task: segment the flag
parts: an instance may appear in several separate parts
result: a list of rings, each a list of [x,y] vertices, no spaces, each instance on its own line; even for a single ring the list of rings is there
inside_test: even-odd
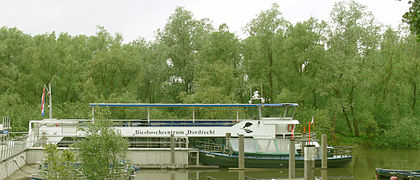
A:
[[[314,116],[312,116],[312,119],[311,124],[313,124],[312,130],[313,129],[314,131],[315,127],[314,120]]]
[[[43,91],[41,102],[41,111],[43,118],[44,116],[45,107],[44,109],[45,96],[45,88],[44,86]]]

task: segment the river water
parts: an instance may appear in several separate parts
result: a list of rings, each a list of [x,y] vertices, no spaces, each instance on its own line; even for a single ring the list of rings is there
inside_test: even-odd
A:
[[[375,176],[375,168],[402,169],[420,170],[420,150],[390,150],[370,149],[368,150],[354,150],[353,154],[354,156],[353,161],[345,166],[340,168],[331,168],[327,170],[328,179],[335,180],[348,180],[352,179],[359,180],[373,180]],[[209,169],[187,170],[141,170],[135,174],[135,179],[138,180],[233,180],[256,179],[260,180],[271,179],[288,179],[288,169],[253,169],[242,171],[238,171],[219,168],[221,169]],[[36,171],[38,167],[34,166],[25,165],[22,170],[19,170],[8,179],[20,179],[28,176]],[[303,169],[296,169],[296,177],[299,179],[303,179],[304,170]],[[321,174],[320,170],[316,170],[314,175],[320,178]]]
[[[375,168],[400,169],[420,169],[420,150],[392,150],[370,149],[368,150],[354,150],[353,154],[354,156],[353,161],[347,165],[341,168],[331,168],[327,170],[328,175],[328,179],[347,179],[366,180],[375,178]],[[245,179],[288,179],[288,169],[257,169],[241,171],[224,169],[200,169],[198,170],[142,170],[136,173],[135,179],[151,179],[174,180],[230,180]],[[303,169],[296,169],[296,178],[303,178],[304,173]],[[321,170],[315,170],[315,176],[321,177]]]

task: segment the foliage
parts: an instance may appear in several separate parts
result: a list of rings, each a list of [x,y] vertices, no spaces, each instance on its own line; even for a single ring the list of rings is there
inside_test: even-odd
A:
[[[420,1],[418,0],[409,0],[408,3],[411,4],[411,8],[410,6],[408,13],[407,11],[403,16],[404,19],[403,20],[410,25],[410,28],[412,32],[417,35],[417,38],[420,42]]]
[[[196,19],[190,11],[179,6],[169,18],[166,25],[157,31],[155,41],[150,41],[140,38],[125,44],[120,34],[111,34],[103,27],[98,27],[97,34],[89,36],[83,35],[72,36],[66,33],[57,34],[53,32],[37,35],[28,35],[15,28],[0,27],[0,114],[11,117],[13,131],[27,131],[29,120],[42,118],[39,107],[43,84],[52,83],[54,118],[89,118],[88,103],[99,102],[187,103],[248,103],[250,89],[263,91],[263,96],[270,102],[298,102],[299,106],[296,116],[304,126],[315,116],[315,131],[329,134],[334,143],[357,143],[373,139],[377,142],[370,144],[379,146],[415,148],[397,140],[395,145],[380,137],[401,133],[400,139],[412,137],[406,130],[418,128],[418,124],[411,122],[420,117],[419,93],[420,79],[420,51],[418,39],[418,0],[413,0],[411,9],[404,17],[411,26],[412,34],[380,25],[366,7],[353,1],[336,2],[330,14],[331,22],[325,22],[312,18],[293,24],[283,18],[278,4],[274,4],[268,9],[259,13],[244,28],[247,37],[241,39],[224,24],[215,29],[209,19]],[[114,118],[140,118],[147,117],[143,109],[111,109],[108,114]],[[191,109],[175,113],[172,108],[152,109],[152,117],[189,118]],[[208,110],[196,109],[196,117],[225,117],[230,112],[222,112],[216,109]],[[400,122],[411,125],[400,130],[394,129],[400,119],[406,119]],[[240,109],[241,118],[253,112]],[[98,138],[92,130],[92,137]],[[112,135],[112,131],[103,131]]]
[[[124,173],[124,164],[121,162],[125,159],[128,146],[128,142],[117,132],[113,129],[108,119],[109,115],[109,111],[96,111],[94,122],[86,124],[84,127],[81,127],[83,133],[85,133],[85,138],[75,144],[78,152],[78,158],[81,164],[81,170],[84,176],[89,179],[102,179],[110,177],[122,177]]]
[[[43,171],[41,171],[47,178],[52,180],[65,179],[77,179],[76,164],[75,155],[70,149],[63,150],[61,154],[60,151],[55,144],[47,144],[49,145],[45,145],[44,151],[46,152],[46,159],[44,163],[42,164],[43,168]]]
[[[244,42],[245,50],[243,51],[246,64],[245,67],[250,80],[249,84],[250,88],[260,87],[261,84],[266,93],[268,90],[268,97],[266,94],[266,99],[271,103],[274,99],[274,94],[279,93],[275,91],[275,75],[279,69],[279,64],[282,60],[280,55],[283,51],[282,44],[285,38],[287,29],[290,23],[284,19],[281,15],[278,4],[273,4],[269,10],[262,12],[246,26],[246,30],[249,34],[249,37]]]
[[[380,145],[388,147],[394,147],[398,149],[409,149],[420,148],[420,138],[417,133],[418,132],[420,131],[419,120],[418,118],[408,117],[406,117],[394,122],[393,121],[392,127],[384,132],[384,136],[377,138],[380,138],[380,140],[375,141],[380,143]]]

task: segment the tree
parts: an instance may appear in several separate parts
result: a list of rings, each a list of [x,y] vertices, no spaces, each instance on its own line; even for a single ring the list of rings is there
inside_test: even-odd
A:
[[[411,90],[409,95],[406,96],[409,97],[408,101],[410,105],[411,112],[409,113],[415,115],[418,110],[418,106],[417,101],[419,99],[418,94],[418,90],[420,82],[420,53],[419,42],[415,40],[415,37],[411,36],[409,36],[404,39],[404,50],[403,48],[404,55],[402,59],[402,72],[401,74],[403,78],[404,76],[404,80],[409,86],[407,87]]]
[[[420,41],[420,0],[411,0],[407,2],[412,5],[410,7],[408,12],[406,12],[403,16],[403,21],[409,24],[410,25],[410,29],[413,33],[417,35],[417,40]]]
[[[319,70],[324,62],[325,56],[324,44],[325,40],[326,22],[320,22],[312,17],[309,20],[303,22],[299,22],[294,25],[289,27],[286,38],[283,44],[284,52],[282,55],[282,60],[276,65],[277,72],[275,76],[282,82],[281,93],[289,91],[291,93],[288,99],[283,99],[277,96],[276,100],[290,102],[299,102],[299,104],[303,109],[306,105],[314,107],[317,107],[317,103],[320,96],[319,92],[322,87],[318,84],[319,76]],[[310,116],[305,118],[310,119]]]
[[[49,144],[44,147],[44,151],[46,152],[46,159],[44,163],[45,164],[42,164],[43,169],[42,173],[49,179],[53,180],[66,179],[77,179],[76,165],[75,163],[76,161],[74,153],[70,150],[69,149],[63,150],[60,154],[60,151],[55,144]]]
[[[85,135],[85,138],[75,144],[79,155],[77,156],[81,163],[81,169],[84,176],[89,179],[103,179],[109,177],[121,177],[123,174],[123,164],[120,163],[126,158],[126,152],[128,148],[128,142],[117,132],[112,127],[112,122],[108,119],[109,115],[109,111],[96,111],[96,116],[93,122],[85,124],[85,127],[80,127]]]
[[[161,47],[162,52],[165,56],[164,60],[167,64],[167,70],[169,73],[168,83],[171,85],[166,87],[170,89],[170,95],[174,102],[180,102],[179,96],[181,92],[188,94],[193,93],[193,85],[196,69],[196,65],[199,64],[197,57],[199,51],[201,51],[203,45],[203,41],[206,37],[211,28],[210,24],[208,23],[206,19],[198,20],[193,19],[192,13],[180,7],[175,9],[175,13],[170,16],[168,21],[163,30],[158,30],[157,40]]]
[[[335,137],[335,122],[342,114],[350,133],[354,133],[355,136],[359,136],[359,119],[356,117],[359,100],[366,101],[362,98],[358,98],[362,94],[359,94],[363,88],[367,79],[366,68],[367,63],[373,58],[378,45],[379,35],[379,27],[375,24],[375,20],[371,12],[366,11],[366,7],[353,1],[348,2],[340,2],[335,4],[331,14],[332,21],[331,26],[331,30],[328,35],[329,39],[327,43],[327,60],[322,70],[323,85],[330,98],[328,99],[327,108],[331,108],[333,130],[332,131],[332,136]]]
[[[242,81],[243,74],[239,66],[240,56],[239,54],[240,50],[240,45],[238,40],[233,33],[229,32],[228,27],[223,23],[216,32],[212,32],[204,42],[204,45],[202,49],[199,53],[200,64],[197,65],[197,71],[195,75],[194,84],[195,84],[194,93],[190,95],[185,94],[184,102],[197,103],[234,103],[241,93],[241,89],[240,85]]]
[[[250,36],[245,41],[244,56],[247,63],[247,75],[249,76],[251,83],[250,87],[254,86],[258,87],[261,83],[264,87],[269,86],[263,91],[268,93],[268,98],[270,101],[274,101],[275,88],[274,75],[276,71],[275,67],[279,60],[281,52],[283,52],[282,45],[286,31],[290,23],[284,19],[281,15],[278,4],[273,4],[271,9],[262,12],[246,26],[246,30]]]
[[[140,102],[165,102],[166,99],[171,99],[165,95],[164,91],[161,87],[166,85],[165,83],[168,78],[169,74],[166,70],[167,66],[166,62],[162,59],[165,59],[162,49],[160,45],[156,43],[148,42],[141,38],[138,39],[123,47],[126,52],[130,55],[129,57],[134,64],[136,68],[136,76],[130,83],[127,88],[127,90],[135,94],[135,95]]]

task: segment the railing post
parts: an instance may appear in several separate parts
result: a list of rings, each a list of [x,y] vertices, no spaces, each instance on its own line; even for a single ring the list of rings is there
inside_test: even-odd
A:
[[[237,106],[236,108],[236,120],[238,123],[239,119],[239,111]]]
[[[225,146],[225,151],[227,151],[230,146],[229,143],[230,143],[231,133],[226,133],[225,137],[226,135]]]
[[[0,160],[3,160],[3,155],[4,149],[3,151],[4,147],[4,146],[1,142],[0,140],[0,147],[1,145],[0,154]]]
[[[11,156],[14,156],[12,155],[16,154],[16,148],[17,150],[16,141],[12,141],[12,152]]]
[[[170,137],[171,151],[171,165],[174,166],[175,166],[175,145],[174,134],[172,133]]]
[[[150,110],[148,105],[147,110],[147,118],[149,124],[150,122]]]
[[[195,109],[196,108],[192,107],[193,117],[193,124],[195,121]]]
[[[3,141],[2,152],[2,159],[5,159],[6,155],[6,149],[7,151],[6,146],[7,148],[7,142],[5,141]]]
[[[11,151],[10,148],[11,150],[10,145],[11,145],[10,140],[8,140],[7,153],[6,158],[9,157],[11,152],[9,151]]]

